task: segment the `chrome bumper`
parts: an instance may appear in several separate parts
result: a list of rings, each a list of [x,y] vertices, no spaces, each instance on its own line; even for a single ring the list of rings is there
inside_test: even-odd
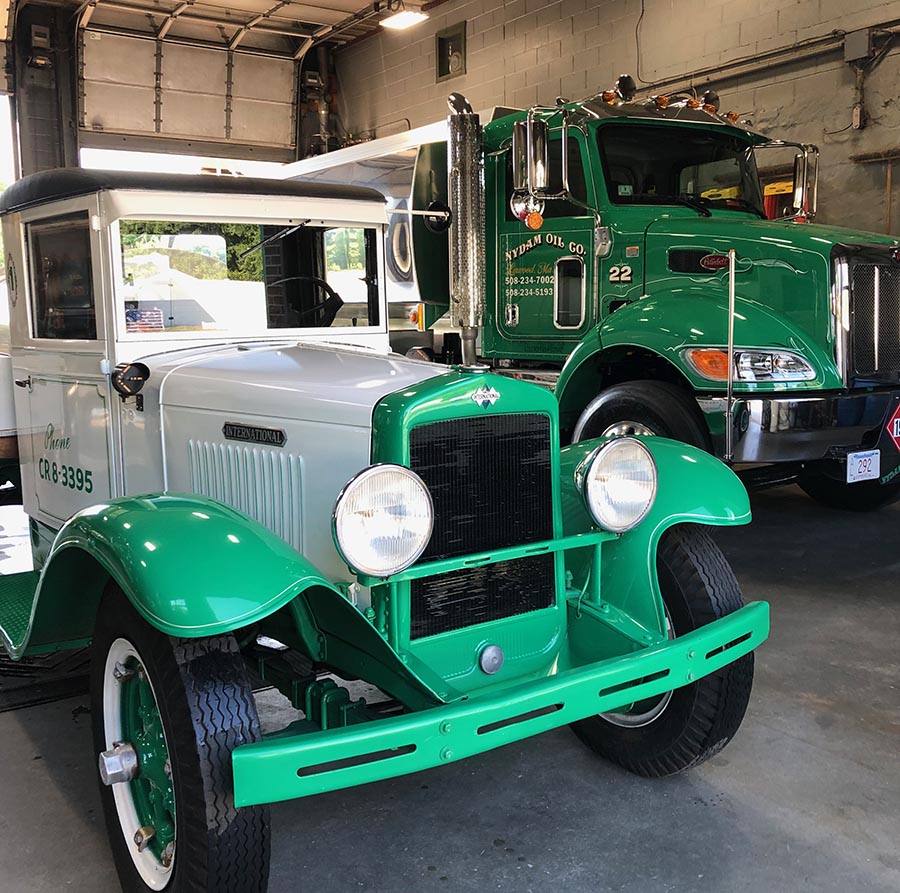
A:
[[[900,390],[818,397],[774,398],[765,397],[736,398],[734,408],[733,463],[764,463],[810,461],[824,458],[832,448],[874,447],[890,412],[900,397]],[[706,417],[712,436],[715,454],[721,458],[725,451],[724,425],[726,402],[724,397],[698,398],[698,403]]]

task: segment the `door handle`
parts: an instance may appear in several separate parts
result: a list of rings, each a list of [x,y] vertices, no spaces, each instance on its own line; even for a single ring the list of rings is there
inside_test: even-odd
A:
[[[32,386],[32,380],[30,376],[25,379],[18,379],[14,380],[14,383],[17,387],[24,388],[31,390]]]

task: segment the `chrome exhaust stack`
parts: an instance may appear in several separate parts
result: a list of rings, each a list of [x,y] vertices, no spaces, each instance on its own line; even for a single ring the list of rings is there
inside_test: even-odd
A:
[[[460,328],[463,365],[472,366],[477,364],[476,347],[478,328],[482,325],[486,298],[485,243],[485,193],[482,130],[479,117],[462,94],[454,93],[447,100],[452,113],[448,119],[448,188],[452,213],[450,232],[450,314],[452,324]]]

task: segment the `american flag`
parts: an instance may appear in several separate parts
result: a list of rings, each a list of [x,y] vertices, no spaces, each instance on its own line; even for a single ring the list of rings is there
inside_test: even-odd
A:
[[[128,309],[125,314],[126,324],[126,332],[131,333],[155,331],[162,331],[164,327],[163,314],[162,310],[157,308],[143,310],[137,309]]]

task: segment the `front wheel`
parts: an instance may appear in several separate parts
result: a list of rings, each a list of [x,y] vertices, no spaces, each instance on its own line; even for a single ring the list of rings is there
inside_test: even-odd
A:
[[[592,751],[644,777],[663,777],[699,764],[719,752],[737,732],[746,710],[752,687],[754,660],[752,652],[712,674],[656,698],[628,705],[616,713],[597,715],[571,725],[575,733]],[[725,558],[707,532],[693,525],[681,525],[666,532],[660,542],[657,555],[657,571],[671,636],[678,637],[738,610],[744,605],[739,586]]]
[[[262,893],[267,887],[269,864],[269,821],[266,807],[234,807],[230,754],[238,745],[261,739],[259,723],[248,680],[235,640],[231,635],[191,640],[168,637],[144,622],[121,591],[111,587],[100,604],[93,646],[91,676],[92,720],[95,749],[99,756],[101,800],[114,859],[123,890],[129,893],[166,890],[175,893]]]
[[[611,386],[602,392],[589,403],[580,416],[573,431],[573,443],[590,438],[633,435],[656,435],[674,439],[708,450],[708,432],[697,404],[685,390],[671,383],[659,381],[634,381]]]
[[[878,480],[869,480],[850,483],[829,477],[818,470],[812,462],[803,472],[797,482],[807,495],[823,505],[838,509],[854,511],[869,511],[881,508],[900,499],[900,475],[884,485]]]

